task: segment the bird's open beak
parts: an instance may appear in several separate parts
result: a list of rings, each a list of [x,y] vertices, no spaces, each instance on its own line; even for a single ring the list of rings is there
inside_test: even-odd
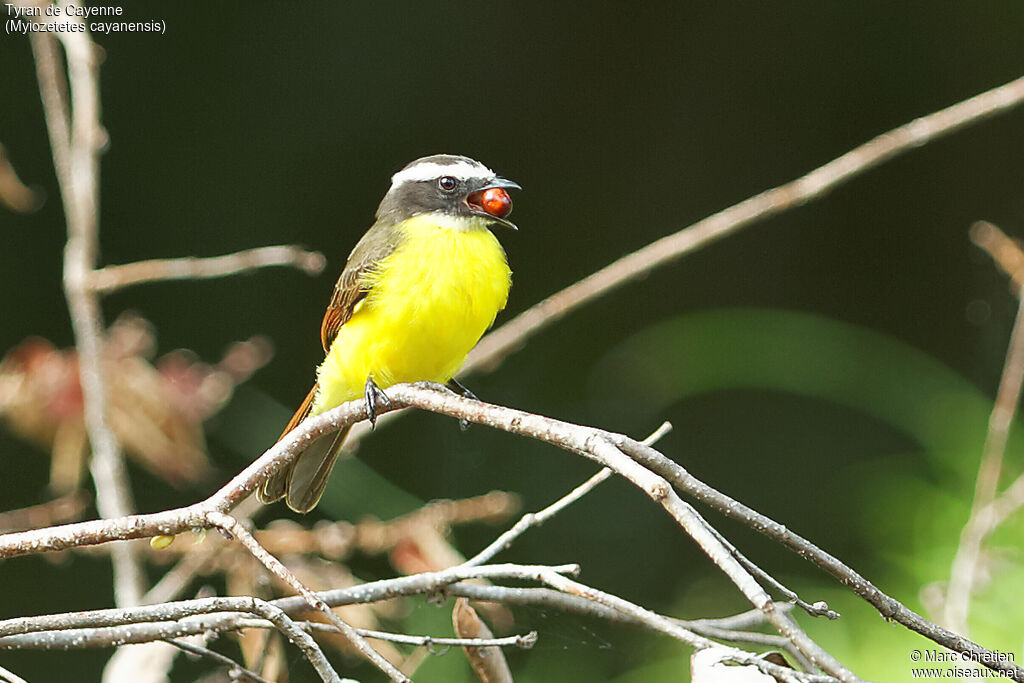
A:
[[[517,226],[505,217],[511,212],[511,200],[504,191],[508,189],[521,190],[521,186],[513,181],[497,177],[487,184],[470,194],[466,199],[471,214],[486,219],[490,222],[514,230],[518,230]],[[488,210],[488,203],[484,197],[484,193],[493,189],[497,189],[502,191],[507,201],[507,208],[496,210]]]
[[[496,177],[492,182],[482,189],[498,188],[507,189],[522,190],[522,187],[517,183],[511,180],[498,177]]]

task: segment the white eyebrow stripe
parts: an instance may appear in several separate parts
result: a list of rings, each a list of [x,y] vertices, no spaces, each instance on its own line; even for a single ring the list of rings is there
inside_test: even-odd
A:
[[[400,171],[392,176],[392,187],[408,182],[429,180],[449,175],[463,180],[480,178],[489,179],[495,176],[494,172],[481,164],[462,161],[452,164],[441,164],[433,162],[425,162]]]

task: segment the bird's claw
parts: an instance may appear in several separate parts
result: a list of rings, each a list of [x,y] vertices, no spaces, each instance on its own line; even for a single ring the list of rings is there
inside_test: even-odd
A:
[[[450,390],[457,394],[470,399],[479,401],[479,398],[469,389],[453,378],[445,386]],[[463,418],[459,418],[459,426],[461,431],[466,431],[470,425],[469,421]]]
[[[368,377],[364,389],[364,399],[368,418],[371,424],[371,429],[375,428],[378,410],[382,408],[390,408],[392,404],[388,396],[376,384],[371,377]]]

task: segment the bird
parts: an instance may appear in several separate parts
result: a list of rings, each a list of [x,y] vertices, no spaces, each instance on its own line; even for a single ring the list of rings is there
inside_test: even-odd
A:
[[[394,174],[376,213],[375,221],[354,247],[335,286],[321,325],[321,340],[325,355],[311,390],[286,427],[279,440],[308,417],[318,415],[345,402],[363,398],[372,425],[378,409],[390,403],[384,390],[398,383],[426,381],[444,384],[461,395],[473,395],[453,378],[467,356],[507,303],[512,275],[504,250],[492,228],[519,229],[507,218],[513,207],[508,190],[522,190],[516,182],[500,177],[483,164],[463,155],[437,154],[416,159]],[[348,429],[317,437],[284,468],[268,477],[257,491],[260,502],[271,503],[283,498],[291,509],[302,514],[313,509],[321,498]]]

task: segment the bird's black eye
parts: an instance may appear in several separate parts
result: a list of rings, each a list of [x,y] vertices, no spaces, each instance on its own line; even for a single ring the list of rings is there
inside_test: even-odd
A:
[[[458,184],[456,178],[449,176],[444,176],[438,179],[438,187],[445,192],[451,192],[455,190]]]

